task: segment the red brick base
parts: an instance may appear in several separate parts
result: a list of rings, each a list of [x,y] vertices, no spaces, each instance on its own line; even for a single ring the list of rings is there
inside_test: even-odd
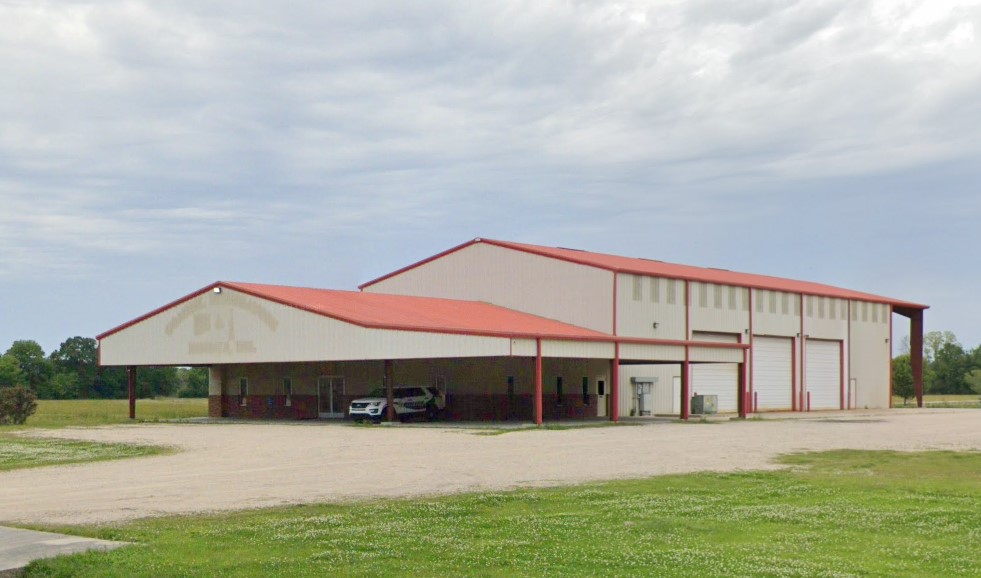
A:
[[[230,417],[242,419],[316,419],[318,415],[318,397],[314,395],[293,395],[289,407],[284,396],[248,395],[244,404],[239,396],[209,396],[209,417]],[[506,394],[483,395],[463,395],[450,393],[443,419],[451,421],[530,421],[534,419],[532,394],[516,395],[510,398]],[[597,416],[595,396],[591,396],[587,405],[580,395],[565,395],[560,399],[553,395],[545,395],[543,399],[543,418],[549,420],[593,418]],[[350,401],[360,396],[348,395],[338,403],[345,413]]]

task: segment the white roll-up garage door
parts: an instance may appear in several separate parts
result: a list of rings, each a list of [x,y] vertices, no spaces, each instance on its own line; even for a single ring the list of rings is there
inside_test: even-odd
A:
[[[791,410],[793,406],[793,343],[791,338],[783,338],[754,336],[752,347],[752,361],[753,391],[758,410]]]
[[[839,409],[841,405],[841,347],[839,341],[807,340],[805,344],[805,391],[810,395],[810,409],[814,410],[825,409]]]
[[[738,364],[720,363],[693,364],[692,371],[692,385],[691,389],[692,395],[715,395],[719,398],[717,408],[719,412],[734,412],[738,410],[737,402],[738,398]]]

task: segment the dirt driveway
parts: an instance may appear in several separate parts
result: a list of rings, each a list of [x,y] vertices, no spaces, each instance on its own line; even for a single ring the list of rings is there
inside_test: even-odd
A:
[[[32,435],[103,441],[175,445],[183,451],[172,455],[0,473],[0,522],[76,524],[110,522],[148,516],[381,496],[401,496],[574,483],[584,481],[713,470],[773,469],[772,457],[785,452],[842,448],[911,450],[932,449],[981,450],[981,410],[893,410],[880,412],[811,414],[805,418],[753,420],[716,423],[649,423],[632,427],[520,431],[490,436],[459,428],[405,427],[354,427],[337,424],[171,424],[35,431]]]

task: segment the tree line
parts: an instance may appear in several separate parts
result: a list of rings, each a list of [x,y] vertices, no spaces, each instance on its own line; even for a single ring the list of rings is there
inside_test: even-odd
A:
[[[933,331],[924,335],[923,345],[924,355],[924,393],[935,394],[981,394],[981,344],[969,351],[960,343],[951,331]],[[914,396],[913,381],[909,350],[909,340],[905,337],[900,346],[901,354],[892,360],[893,386],[893,393],[904,398],[904,403]]]
[[[35,340],[16,340],[0,358],[0,387],[26,387],[40,399],[115,399],[128,397],[128,375],[123,367],[98,367],[98,343],[95,339],[77,336],[68,339],[48,355]],[[206,397],[208,393],[208,371],[202,368],[142,367],[137,372],[136,392],[138,397],[144,398],[160,396]]]

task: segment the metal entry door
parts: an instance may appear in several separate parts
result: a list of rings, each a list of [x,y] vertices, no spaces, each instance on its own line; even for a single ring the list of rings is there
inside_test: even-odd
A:
[[[605,417],[608,415],[607,408],[609,390],[608,392],[609,385],[607,377],[604,375],[600,375],[595,377],[596,389],[596,399],[597,417]]]
[[[343,418],[345,409],[343,406],[344,388],[344,378],[339,376],[323,376],[318,379],[318,414],[320,418]]]

